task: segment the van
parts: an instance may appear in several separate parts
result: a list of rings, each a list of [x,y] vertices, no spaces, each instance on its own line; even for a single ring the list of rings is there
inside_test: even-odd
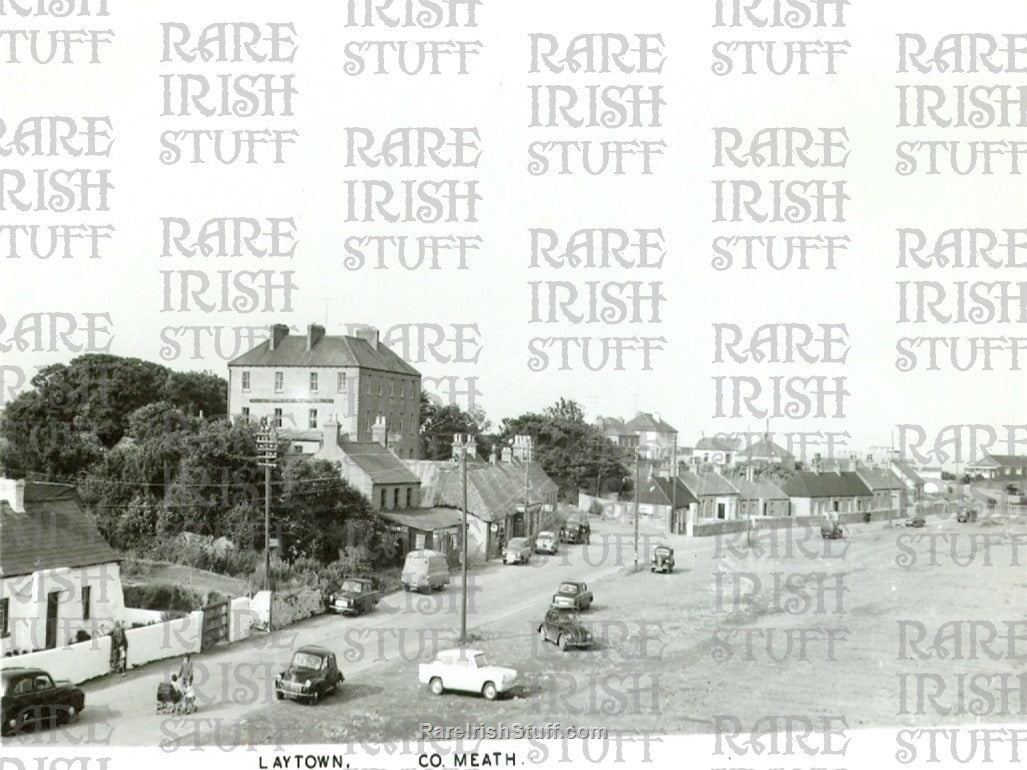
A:
[[[444,553],[431,550],[415,550],[408,553],[401,574],[401,580],[406,591],[420,590],[427,593],[432,590],[444,588],[450,581],[448,561]]]

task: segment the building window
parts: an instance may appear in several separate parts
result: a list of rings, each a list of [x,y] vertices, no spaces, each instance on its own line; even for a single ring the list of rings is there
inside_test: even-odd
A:
[[[9,598],[0,599],[0,637],[6,637],[10,635],[9,626]]]
[[[241,414],[243,419],[248,421],[250,416],[250,407],[242,407]]]
[[[395,397],[395,382],[394,380],[390,380],[390,397]]]
[[[412,488],[408,487],[406,490],[406,508],[410,508],[412,504]]]
[[[366,384],[365,393],[370,394],[372,390],[372,386],[371,377],[367,376]]]
[[[387,490],[382,488],[380,495],[380,506],[382,509],[386,508],[386,500]]]
[[[316,429],[318,426],[317,422],[318,414],[317,409],[310,409],[308,416],[308,427],[311,429]]]
[[[398,487],[393,490],[393,508],[399,508],[399,489]]]
[[[411,398],[414,398],[414,383],[412,380],[409,385],[410,385],[409,390],[409,394]]]
[[[276,371],[274,375],[274,391],[278,393],[282,392],[284,388],[284,373],[281,371]]]
[[[404,386],[402,381],[399,382],[400,398],[405,399],[406,397],[406,387]]]
[[[91,586],[82,586],[81,591],[82,613],[82,618],[84,621],[90,619],[91,609]]]
[[[249,392],[251,387],[251,372],[247,371],[243,371],[241,377],[241,388],[243,392]]]
[[[337,392],[344,393],[346,390],[347,381],[346,380],[346,372],[337,372]]]
[[[311,372],[309,376],[309,388],[311,392],[318,392],[318,372]]]
[[[378,393],[379,397],[384,395],[384,380],[380,378],[378,386]]]
[[[281,408],[275,408],[273,421],[274,427],[278,428],[282,428],[283,416]]]
[[[399,422],[399,432],[403,434],[404,428],[404,420],[402,416],[401,415]]]

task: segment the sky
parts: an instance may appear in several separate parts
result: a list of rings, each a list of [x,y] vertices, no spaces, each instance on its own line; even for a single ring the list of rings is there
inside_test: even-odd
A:
[[[428,379],[438,393],[466,406],[468,383],[493,422],[572,397],[592,416],[654,412],[677,428],[684,447],[709,434],[769,429],[776,435],[847,433],[852,449],[903,444],[918,425],[926,452],[949,425],[991,426],[1001,440],[1011,431],[1021,444],[999,443],[992,451],[1027,453],[1024,374],[998,346],[990,368],[953,369],[942,341],[938,370],[926,368],[922,346],[911,372],[896,345],[899,337],[957,337],[958,362],[967,362],[969,337],[1025,338],[1015,283],[1027,281],[1021,249],[1018,267],[899,267],[899,228],[919,228],[931,244],[945,228],[1022,228],[1023,182],[997,154],[992,174],[900,173],[899,142],[1017,140],[1023,132],[1014,125],[973,128],[899,126],[899,85],[938,85],[953,100],[953,85],[1018,85],[1017,73],[899,72],[898,33],[919,33],[931,44],[949,32],[1007,32],[1009,4],[989,1],[968,5],[866,0],[845,8],[844,28],[715,27],[714,3],[485,1],[476,11],[477,27],[346,27],[346,4],[246,2],[230,13],[188,0],[169,6],[118,3],[107,18],[23,21],[21,28],[110,28],[115,34],[98,62],[0,67],[0,168],[5,169],[0,225],[110,225],[114,236],[101,242],[99,259],[13,256],[8,232],[1,230],[4,401],[36,367],[70,359],[87,347],[88,313],[99,328],[92,341],[117,354],[155,360],[177,369],[227,373],[226,360],[244,351],[255,327],[324,323],[333,335],[352,323],[371,323],[394,341],[409,331],[407,356]],[[295,25],[294,61],[163,61],[162,23],[186,24],[194,41],[204,24],[228,20]],[[297,240],[290,256],[166,256],[162,217],[199,223],[219,217],[291,219]],[[749,137],[760,128],[845,129],[831,168],[717,166],[713,130],[719,126]],[[828,198],[824,222],[718,222],[717,180],[727,192],[738,179],[758,182],[765,201],[774,181],[844,183],[842,214]],[[445,180],[476,194],[473,222],[359,221],[365,199],[347,197],[367,180],[420,184]],[[347,128],[368,128],[378,140],[393,128],[473,129],[463,166],[369,167],[348,162]],[[165,82],[180,88],[183,76],[268,76],[291,92],[289,115],[279,93],[270,116],[165,115]],[[658,121],[643,103],[640,127],[532,126],[532,93],[546,97],[548,85],[585,101],[589,86],[659,89]],[[531,34],[553,35],[564,50],[575,34],[647,35],[650,67],[662,59],[660,72],[532,72]],[[1009,281],[1011,321],[902,323],[898,281],[936,281],[947,293],[937,312],[956,313],[955,282]],[[659,231],[662,247],[649,253],[650,264],[596,266],[532,263],[532,230],[555,230],[560,244],[586,229],[620,232]],[[164,132],[192,130],[284,130],[283,164],[163,163]],[[113,138],[108,157],[7,154],[15,126],[26,117],[109,117]],[[108,211],[20,211],[14,184],[37,169],[109,171]],[[655,142],[650,174],[638,174],[639,155],[625,156],[626,174],[532,174],[533,142]],[[810,252],[808,266],[717,269],[713,240],[738,236],[832,238],[846,246],[826,270],[824,249]],[[377,75],[366,47],[364,71],[353,73],[359,41],[437,41],[451,53],[459,40],[477,52],[467,57],[467,75],[454,74],[455,54],[441,57],[442,75]],[[761,326],[785,349],[784,332],[830,325],[843,342],[773,359],[735,361],[717,348],[714,324],[734,325],[746,340]],[[789,40],[839,43],[834,75],[824,73],[823,47],[809,57],[809,74],[743,75],[737,40],[775,41],[778,58]],[[471,244],[463,265],[453,249],[443,252],[437,269],[406,269],[391,252],[383,265],[353,259],[354,239],[368,236],[449,238]],[[568,367],[559,366],[562,337],[587,338],[593,367],[606,338],[650,338],[649,356],[624,344],[622,364],[590,370],[577,342],[568,342]],[[826,416],[774,407],[774,383],[802,390],[811,377],[824,378]],[[34,315],[78,329],[54,345],[22,332]],[[584,298],[594,285],[613,298],[640,297],[635,305],[601,304],[610,315],[590,320]],[[255,303],[223,281],[258,282],[268,277],[269,270],[278,289]],[[717,407],[717,382],[731,395],[735,376],[740,396],[761,388],[755,401]],[[715,47],[735,63],[731,73],[716,75]],[[949,443],[948,467],[974,457],[969,443],[956,458]],[[832,392],[844,377],[841,416]]]

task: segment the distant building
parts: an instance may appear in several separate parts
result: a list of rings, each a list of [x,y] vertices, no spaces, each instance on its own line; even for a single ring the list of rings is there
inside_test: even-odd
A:
[[[324,327],[312,323],[304,336],[290,335],[287,325],[272,325],[269,339],[229,363],[229,413],[231,417],[258,420],[266,418],[279,428],[294,431],[319,430],[331,415],[338,420],[345,440],[357,442],[374,442],[376,429],[384,434],[388,447],[404,460],[419,457],[421,374],[380,341],[378,331],[370,326],[350,326],[350,335],[326,335]]]
[[[686,534],[687,516],[690,507],[699,505],[699,500],[694,496],[680,479],[651,476],[647,479],[643,480],[638,491],[639,511],[640,516],[649,516],[661,522],[670,534]]]
[[[742,441],[734,436],[712,436],[710,437],[703,437],[696,443],[691,455],[691,460],[694,468],[699,468],[703,465],[713,465],[720,469],[732,468],[737,462],[745,459],[744,451],[739,458]]]
[[[730,478],[731,482],[740,492],[738,512],[739,518],[760,517],[788,517],[791,513],[791,504],[790,499],[784,491],[772,481],[766,479],[760,480],[750,480],[743,478]]]
[[[642,457],[653,463],[656,468],[669,470],[671,461],[676,449],[678,431],[659,417],[647,412],[638,412],[635,417],[626,423],[626,428],[638,436],[639,451]]]
[[[598,417],[596,425],[603,435],[626,454],[633,454],[638,450],[640,438],[638,434],[628,429],[624,421],[611,417]]]
[[[800,472],[789,478],[783,486],[783,491],[791,498],[793,516],[811,516],[868,511],[873,507],[873,492],[856,472],[849,471],[837,471],[833,472]]]
[[[914,501],[920,500],[923,496],[925,489],[925,483],[923,478],[910,463],[902,459],[892,459],[890,465],[890,469],[899,480],[901,481],[907,492],[907,499]]]
[[[872,491],[872,509],[877,510],[891,510],[901,513],[905,511],[907,503],[907,487],[894,473],[886,469],[863,466],[856,469],[857,474]]]
[[[696,510],[697,521],[713,519],[729,520],[738,519],[738,510],[741,493],[728,479],[718,473],[711,472],[699,473],[685,471],[678,475],[680,480],[698,502]]]
[[[120,557],[104,539],[96,525],[83,509],[75,489],[70,485],[29,482],[0,478],[0,652],[51,649],[74,643],[80,629],[92,637],[101,635],[126,616],[120,575]]]
[[[737,451],[737,462],[757,462],[783,466],[790,469],[795,469],[797,457],[771,440],[770,434],[765,434],[761,438],[749,444],[744,445]]]
[[[1027,477],[1027,455],[1011,455],[985,454],[981,460],[973,463],[967,463],[964,467],[964,472],[972,477],[979,475],[986,479],[1021,478]]]

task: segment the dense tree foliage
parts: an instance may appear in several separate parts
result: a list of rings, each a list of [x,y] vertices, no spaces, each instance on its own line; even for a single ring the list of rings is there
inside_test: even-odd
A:
[[[420,430],[422,442],[422,455],[424,459],[433,460],[449,459],[452,455],[453,434],[468,434],[481,438],[492,426],[481,409],[465,411],[455,404],[442,404],[435,401],[425,392],[421,392],[421,421]]]

